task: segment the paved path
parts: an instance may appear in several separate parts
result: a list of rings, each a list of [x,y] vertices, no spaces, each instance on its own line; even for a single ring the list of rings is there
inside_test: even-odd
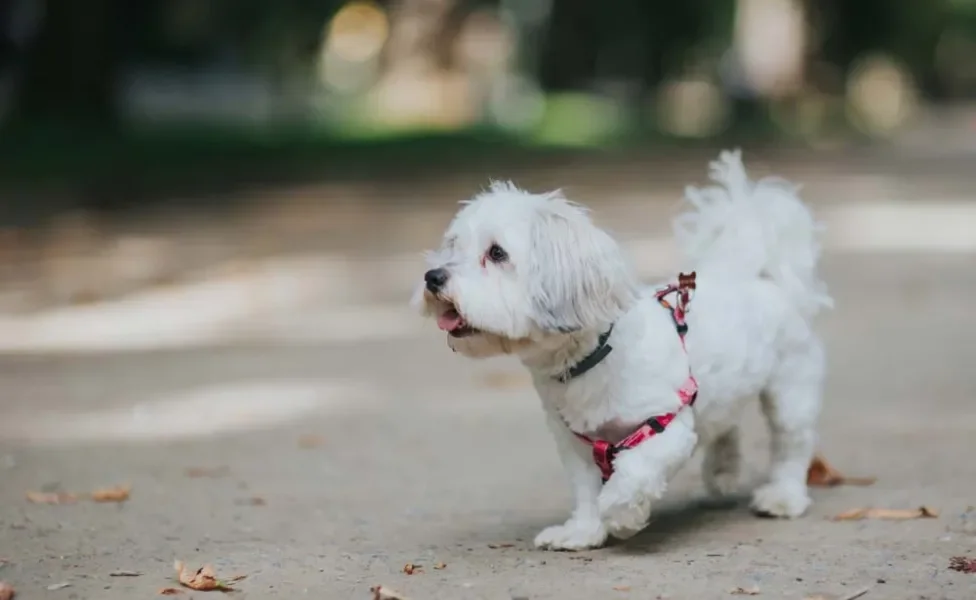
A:
[[[976,552],[976,464],[971,460],[976,430],[972,335],[976,318],[967,300],[976,288],[976,274],[968,259],[905,257],[897,261],[868,258],[830,262],[827,272],[840,306],[824,325],[831,355],[822,447],[834,463],[850,473],[879,476],[874,487],[820,490],[811,514],[791,523],[755,519],[741,506],[722,511],[703,507],[696,466],[684,470],[650,528],[629,544],[579,555],[538,553],[528,543],[539,528],[564,518],[569,499],[534,396],[510,361],[471,364],[451,354],[431,327],[413,336],[327,344],[219,348],[121,355],[8,358],[0,363],[5,392],[0,400],[0,558],[0,577],[19,587],[23,598],[147,598],[169,583],[172,559],[215,563],[221,573],[247,573],[241,597],[367,598],[370,584],[389,584],[416,598],[724,598],[734,586],[759,586],[763,598],[802,598],[810,592],[842,595],[873,584],[869,599],[973,598],[976,578],[946,570],[950,556]],[[23,492],[53,487],[78,491],[130,482],[133,497],[122,506],[87,503],[56,506],[28,504]],[[914,507],[924,504],[941,509],[940,519],[905,522],[828,522],[828,516],[857,506]],[[749,447],[754,481],[764,460],[764,434],[750,414]],[[183,471],[193,467],[227,467],[226,475],[191,479]],[[425,573],[408,576],[400,572],[405,562],[427,565]],[[139,570],[141,577],[110,578],[114,570]],[[300,440],[320,435],[321,446],[302,449]],[[62,581],[73,586],[56,592],[44,588]]]
[[[758,587],[762,599],[799,600],[817,592],[838,599],[871,585],[865,600],[966,600],[976,597],[976,577],[948,570],[950,556],[976,554],[976,431],[974,349],[976,270],[970,250],[884,249],[829,253],[824,270],[839,307],[822,322],[831,358],[821,446],[834,465],[851,474],[878,476],[875,486],[816,490],[811,514],[793,523],[756,519],[741,504],[723,509],[705,506],[696,463],[678,477],[647,531],[625,544],[582,554],[541,553],[530,546],[535,532],[566,517],[568,493],[536,399],[516,365],[506,359],[474,364],[451,354],[432,325],[410,319],[389,303],[387,320],[335,318],[337,308],[300,311],[278,322],[278,335],[215,339],[169,349],[5,356],[0,369],[0,579],[13,583],[22,598],[144,599],[173,584],[172,561],[212,562],[223,575],[246,574],[239,598],[368,598],[371,584],[391,585],[414,600],[660,598],[699,600],[730,598],[729,589]],[[115,484],[132,484],[131,500],[121,505],[87,502],[53,506],[28,503],[25,491],[84,491]],[[831,522],[828,517],[858,506],[913,508],[922,504],[940,509],[940,518],[901,522]],[[746,426],[750,470],[743,492],[760,477],[766,438],[755,410]],[[189,477],[187,468],[218,468],[214,477]],[[422,574],[403,574],[406,562],[425,565]],[[138,577],[111,577],[118,570],[138,571]]]

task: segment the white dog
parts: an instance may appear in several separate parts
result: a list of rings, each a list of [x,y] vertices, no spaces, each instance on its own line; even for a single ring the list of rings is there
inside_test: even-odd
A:
[[[805,477],[814,449],[825,364],[823,348],[810,323],[821,308],[833,304],[816,272],[819,253],[818,226],[790,183],[774,179],[750,182],[737,152],[725,152],[711,166],[711,177],[719,186],[685,192],[694,209],[675,220],[675,235],[684,258],[697,273],[697,290],[691,293],[692,276],[673,286],[642,291],[618,243],[590,221],[586,211],[557,193],[531,194],[506,183],[496,183],[462,207],[446,231],[441,248],[428,256],[429,267],[413,301],[424,314],[435,317],[452,350],[473,358],[514,353],[530,371],[573,490],[575,508],[566,523],[544,529],[534,540],[539,548],[574,550],[603,546],[609,535],[623,539],[643,529],[672,476],[700,446],[704,448],[704,482],[710,493],[720,496],[736,491],[740,469],[738,418],[748,401],[758,397],[772,434],[769,481],[753,492],[752,508],[760,514],[790,518],[801,516],[810,504]]]

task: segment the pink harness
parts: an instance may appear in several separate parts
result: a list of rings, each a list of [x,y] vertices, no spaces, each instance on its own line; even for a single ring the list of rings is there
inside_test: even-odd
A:
[[[614,472],[613,461],[619,451],[633,448],[650,438],[664,432],[666,428],[677,416],[677,412],[683,408],[694,404],[698,391],[698,384],[691,372],[677,392],[681,404],[676,412],[670,412],[652,417],[644,422],[639,428],[622,440],[615,444],[599,439],[573,432],[579,439],[591,446],[594,461],[601,471],[603,482],[607,481]],[[690,298],[690,291],[695,289],[696,272],[686,275],[680,273],[677,282],[657,291],[656,297],[661,306],[670,311],[683,348],[687,352],[685,345],[685,337],[688,327],[685,319]],[[675,293],[675,304],[668,303],[667,296]]]

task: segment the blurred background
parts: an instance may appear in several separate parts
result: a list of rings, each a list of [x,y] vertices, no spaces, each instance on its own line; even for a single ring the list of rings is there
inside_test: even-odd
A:
[[[758,585],[768,597],[793,598],[878,581],[908,598],[966,595],[946,574],[947,552],[972,552],[976,463],[968,459],[976,426],[972,296],[976,286],[976,0],[0,0],[0,576],[25,593],[70,583],[81,597],[131,598],[172,582],[172,557],[217,563],[219,573],[250,573],[244,585],[269,597],[313,589],[333,598],[365,597],[369,585],[391,583],[414,598],[568,598],[593,598],[627,585],[676,598],[726,597],[731,587]],[[528,379],[512,360],[474,362],[451,355],[436,327],[412,314],[406,303],[424,270],[420,251],[435,246],[458,204],[495,179],[512,179],[532,192],[561,188],[621,240],[645,280],[672,278],[677,267],[668,229],[687,184],[706,184],[708,161],[738,145],[753,176],[776,173],[797,182],[826,230],[823,274],[838,305],[822,323],[830,362],[820,447],[843,472],[880,478],[876,486],[817,491],[814,520],[858,506],[937,507],[944,517],[905,525],[756,521],[745,509],[719,514],[695,509],[702,490],[693,468],[673,483],[664,515],[635,546],[656,556],[595,553],[583,561],[525,554],[536,531],[566,518],[565,483]],[[130,483],[132,496],[118,511],[80,501],[75,507],[28,504],[25,491],[77,492]],[[746,448],[754,484],[766,457],[763,425],[750,413]],[[407,580],[401,571],[407,561],[451,567]],[[147,575],[111,579],[105,574],[122,567]]]
[[[971,0],[687,0],[617,0],[601,3],[578,0],[278,0],[90,0],[4,0],[0,5],[0,257],[4,271],[0,310],[15,312],[111,297],[237,258],[331,246],[345,251],[367,239],[386,244],[414,233],[428,245],[442,222],[422,231],[395,227],[383,234],[379,222],[469,194],[490,177],[520,177],[529,184],[561,186],[598,179],[595,168],[617,187],[640,193],[669,175],[681,156],[699,177],[706,157],[722,145],[788,150],[803,165],[871,146],[960,153],[976,150],[976,118],[971,107],[976,90],[976,3]],[[356,219],[370,224],[359,231],[349,222]]]

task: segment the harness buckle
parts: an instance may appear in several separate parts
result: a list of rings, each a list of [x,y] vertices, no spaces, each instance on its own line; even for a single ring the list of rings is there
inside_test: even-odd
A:
[[[646,420],[646,425],[648,425],[655,434],[660,434],[665,431],[665,427],[656,417]]]

